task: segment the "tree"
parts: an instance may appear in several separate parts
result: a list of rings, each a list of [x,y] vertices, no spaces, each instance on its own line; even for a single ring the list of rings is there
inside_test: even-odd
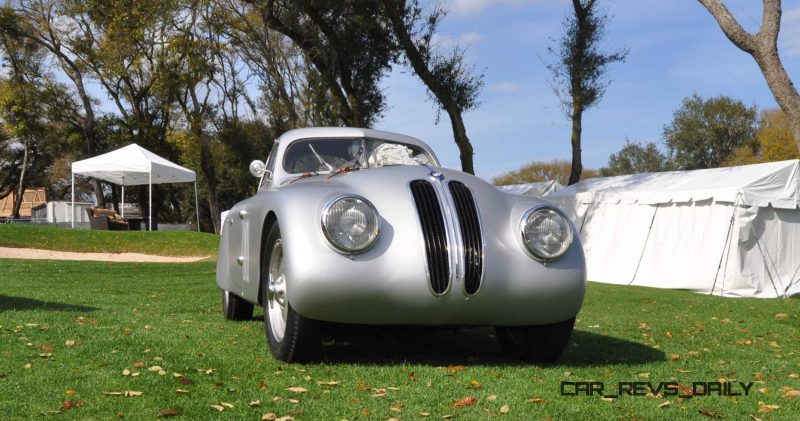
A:
[[[602,98],[609,83],[604,78],[608,65],[617,62],[624,62],[628,53],[628,49],[621,49],[608,53],[600,50],[600,43],[605,33],[605,28],[608,18],[599,11],[596,0],[572,0],[572,14],[568,15],[563,24],[563,33],[558,43],[557,50],[549,48],[550,53],[555,56],[555,61],[546,67],[553,73],[553,86],[567,117],[572,123],[571,136],[572,158],[569,185],[579,181],[582,173],[581,142],[582,134],[582,116],[585,111],[597,105]]]
[[[781,109],[766,109],[761,112],[757,130],[755,135],[756,143],[743,145],[736,148],[723,164],[723,166],[734,166],[794,159],[800,159],[800,152],[794,147],[792,130]]]
[[[561,184],[566,185],[569,179],[571,171],[571,162],[568,160],[554,160],[550,162],[539,161],[530,163],[523,166],[518,170],[508,172],[496,177],[492,178],[492,183],[496,185],[506,185],[555,180]],[[591,169],[583,169],[582,178],[588,178],[597,177],[598,171]]]
[[[762,20],[758,32],[752,34],[744,30],[728,10],[721,0],[698,0],[713,16],[728,39],[736,46],[753,57],[760,69],[772,93],[785,115],[789,125],[792,129],[795,147],[800,153],[800,95],[785,70],[778,52],[777,42],[782,12],[780,0],[763,0]]]
[[[441,110],[445,111],[449,116],[455,141],[459,150],[462,171],[474,174],[473,149],[467,134],[462,114],[479,106],[478,96],[483,86],[483,74],[476,74],[465,62],[463,49],[456,48],[448,53],[437,52],[432,42],[436,30],[445,15],[443,9],[437,7],[427,16],[423,13],[419,0],[383,0],[385,13],[393,29],[394,35],[409,65],[426,86],[430,96]]]
[[[680,108],[674,112],[672,122],[664,127],[663,134],[668,151],[677,168],[683,170],[719,167],[737,147],[755,144],[756,116],[756,107],[746,107],[742,101],[723,96],[704,99],[695,94],[684,99]]]
[[[611,176],[632,174],[648,172],[657,172],[669,170],[670,166],[666,156],[659,150],[656,144],[652,142],[648,142],[644,144],[626,139],[625,144],[621,150],[609,156],[608,166],[600,169],[600,176]]]
[[[10,36],[26,38],[49,52],[53,56],[63,72],[73,84],[83,110],[81,117],[81,127],[84,135],[85,151],[88,156],[97,155],[100,151],[99,143],[95,130],[95,124],[94,99],[87,93],[85,81],[85,70],[73,53],[68,34],[70,28],[56,23],[57,19],[63,16],[63,4],[59,2],[44,0],[25,1],[17,0],[2,8],[0,12],[0,30]],[[105,206],[105,200],[100,182],[96,179],[91,179],[92,184],[99,206]]]

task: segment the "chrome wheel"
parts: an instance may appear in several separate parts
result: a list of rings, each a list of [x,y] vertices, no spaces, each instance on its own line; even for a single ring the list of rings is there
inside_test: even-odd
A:
[[[284,270],[283,248],[281,239],[277,239],[274,243],[270,255],[268,273],[267,296],[268,301],[266,310],[268,313],[270,329],[275,340],[282,341],[284,337],[286,329],[288,306],[286,294],[286,286]]]

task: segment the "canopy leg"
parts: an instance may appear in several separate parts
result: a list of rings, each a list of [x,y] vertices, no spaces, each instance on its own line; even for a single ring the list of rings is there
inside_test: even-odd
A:
[[[71,228],[75,228],[75,180],[74,171],[71,175],[71,214],[72,212],[71,219]]]
[[[124,214],[125,196],[125,188],[124,183],[121,187],[121,205],[120,212],[122,217],[124,218]]]
[[[148,231],[152,231],[152,169],[149,174],[149,207],[148,212],[149,210],[148,221],[149,219],[148,227]]]
[[[200,231],[199,212],[198,197],[196,180],[194,183],[195,203],[197,229],[198,233]]]

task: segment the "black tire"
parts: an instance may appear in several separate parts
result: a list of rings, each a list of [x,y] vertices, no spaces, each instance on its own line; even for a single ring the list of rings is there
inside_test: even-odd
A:
[[[272,225],[266,236],[262,248],[262,268],[260,278],[262,294],[262,301],[264,308],[264,321],[265,331],[268,347],[274,357],[287,363],[312,361],[320,357],[321,349],[321,344],[319,322],[304,317],[294,311],[285,292],[285,285],[287,281],[284,274],[282,282],[284,286],[283,300],[285,308],[285,327],[282,338],[274,332],[270,314],[274,305],[280,305],[276,298],[270,299],[270,273],[272,253],[277,242],[281,241],[280,229],[277,222]],[[277,317],[275,312],[272,312],[272,317]]]
[[[240,297],[226,290],[222,290],[222,305],[224,317],[228,320],[237,321],[248,320],[252,318],[253,314],[254,305]]]
[[[575,318],[551,324],[530,326],[496,326],[496,331],[498,342],[505,353],[516,358],[543,363],[553,363],[559,358],[566,348],[574,328]]]

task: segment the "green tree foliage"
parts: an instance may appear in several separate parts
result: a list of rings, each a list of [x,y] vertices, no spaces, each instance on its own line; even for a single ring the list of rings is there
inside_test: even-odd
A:
[[[384,13],[390,23],[399,48],[403,52],[406,62],[427,87],[429,95],[440,109],[447,113],[451,123],[454,139],[459,150],[462,171],[474,174],[473,151],[463,119],[462,114],[479,106],[478,96],[483,86],[483,74],[479,74],[465,62],[463,49],[457,47],[449,51],[441,51],[433,44],[434,35],[445,14],[442,8],[434,6],[432,11],[426,13],[418,0],[383,0]]]
[[[596,0],[572,0],[572,10],[563,23],[563,32],[556,48],[549,48],[550,53],[555,57],[555,61],[546,67],[553,73],[553,86],[567,117],[572,123],[571,136],[572,158],[570,175],[568,184],[574,184],[580,180],[582,173],[581,143],[582,139],[582,116],[585,111],[598,104],[602,98],[609,83],[604,77],[609,65],[616,62],[624,62],[628,52],[627,48],[609,52],[601,51],[600,44],[604,36],[608,17],[600,11]]]
[[[725,161],[722,166],[743,165],[794,159],[800,159],[800,155],[793,143],[794,138],[791,126],[780,109],[766,109],[761,112],[756,133],[756,142],[752,144],[747,144],[737,147]]]
[[[723,96],[719,96],[705,99],[695,94],[684,99],[680,108],[674,112],[672,122],[664,127],[663,136],[671,159],[678,169],[685,170],[720,167],[737,147],[755,145],[756,119],[756,107],[747,107],[742,101]]]
[[[554,160],[549,162],[538,161],[527,164],[517,170],[508,172],[492,178],[491,182],[496,185],[507,185],[554,180],[566,186],[570,176],[571,168],[571,161],[567,160]],[[598,176],[598,171],[591,169],[583,169],[582,178],[592,178]]]
[[[633,141],[626,139],[625,146],[618,152],[609,156],[608,166],[600,169],[600,176],[611,176],[632,174],[648,172],[657,172],[670,170],[671,166],[666,156],[660,151],[655,143],[651,142],[644,143]]]

